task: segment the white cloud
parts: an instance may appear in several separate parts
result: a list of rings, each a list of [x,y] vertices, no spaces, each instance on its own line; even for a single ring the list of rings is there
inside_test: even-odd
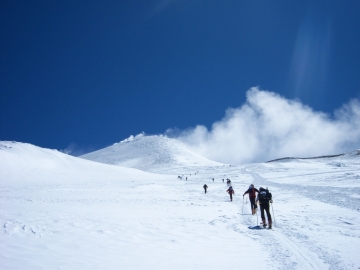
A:
[[[247,91],[247,102],[240,107],[227,109],[225,117],[221,121],[215,122],[210,131],[204,126],[200,125],[180,133],[177,138],[188,145],[196,152],[204,156],[217,161],[236,164],[269,160],[288,156],[297,157],[306,157],[329,154],[338,154],[360,148],[360,101],[352,100],[334,113],[334,117],[322,112],[318,112],[296,100],[288,100],[275,93],[261,90],[255,87]]]

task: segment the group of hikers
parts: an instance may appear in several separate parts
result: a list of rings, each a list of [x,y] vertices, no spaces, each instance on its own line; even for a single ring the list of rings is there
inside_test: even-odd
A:
[[[262,223],[262,224],[265,229],[268,225],[268,229],[272,229],[272,218],[270,212],[270,203],[272,203],[272,195],[267,188],[260,187],[259,190],[255,188],[253,184],[251,184],[248,189],[244,192],[243,197],[247,194],[248,194],[252,213],[254,216],[257,212],[257,204],[261,205],[260,206],[260,208]],[[228,179],[227,183],[229,187],[226,191],[230,196],[230,201],[234,200],[233,199],[233,194],[235,194],[234,189],[232,188],[230,179]],[[203,187],[205,191],[205,195],[207,192],[208,186],[205,184]],[[267,221],[266,223],[265,215],[266,211]]]

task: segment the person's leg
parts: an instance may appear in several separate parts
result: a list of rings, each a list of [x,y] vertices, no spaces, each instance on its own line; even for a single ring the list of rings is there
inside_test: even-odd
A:
[[[255,204],[255,198],[253,197],[249,197],[251,208],[252,213],[254,216],[255,212],[254,208]]]
[[[262,204],[260,204],[261,217],[263,224],[264,228],[266,225],[266,221],[264,213],[264,205]]]
[[[266,203],[265,205],[265,209],[268,221],[269,227],[270,229],[272,226],[272,218],[270,212],[270,207],[269,203]]]

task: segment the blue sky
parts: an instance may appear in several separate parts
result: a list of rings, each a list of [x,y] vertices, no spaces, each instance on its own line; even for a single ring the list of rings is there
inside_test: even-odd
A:
[[[0,140],[12,140],[31,143],[43,147],[62,149],[73,147],[74,154],[102,148],[143,131],[148,134],[160,134],[171,128],[182,130],[201,125],[210,130],[214,122],[224,118],[227,108],[238,108],[247,102],[247,91],[254,86],[277,94],[286,100],[294,100],[310,107],[315,111],[329,114],[331,118],[334,111],[353,99],[360,99],[360,1],[209,1],[201,0],[91,1],[28,1],[4,0],[0,2],[1,32]]]

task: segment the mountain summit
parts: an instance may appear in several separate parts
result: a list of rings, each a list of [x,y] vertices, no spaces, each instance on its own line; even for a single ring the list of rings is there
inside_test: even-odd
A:
[[[185,144],[177,140],[163,136],[145,136],[143,133],[136,136],[131,136],[127,139],[108,147],[80,156],[82,158],[103,163],[140,169],[146,171],[162,171],[162,168],[192,166],[218,166],[223,164],[210,160],[189,150]]]

